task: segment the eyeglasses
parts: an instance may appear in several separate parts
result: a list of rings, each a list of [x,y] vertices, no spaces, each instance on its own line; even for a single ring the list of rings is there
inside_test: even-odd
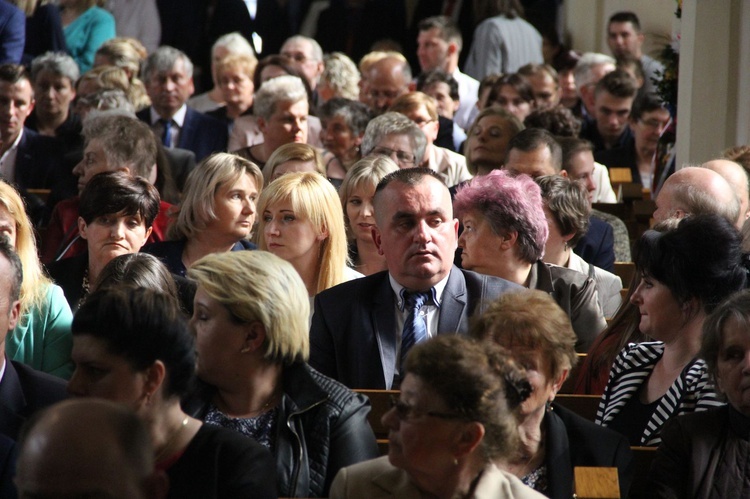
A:
[[[395,396],[391,395],[390,398],[390,404],[392,409],[394,409],[397,417],[400,421],[406,421],[416,419],[422,416],[428,416],[437,418],[450,420],[455,419],[463,419],[464,417],[458,414],[445,413],[433,411],[420,411],[412,406],[401,401]]]
[[[642,124],[648,128],[656,130],[657,129],[662,129],[667,127],[669,123],[669,120],[665,122],[655,119],[651,119],[647,120],[639,120]]]
[[[389,148],[383,147],[377,147],[372,150],[372,154],[379,155],[387,156],[393,159],[395,154],[395,160],[401,165],[414,165],[416,161],[415,155],[404,151],[394,150]]]
[[[430,119],[418,118],[412,121],[420,128],[426,125],[435,121],[436,120]]]

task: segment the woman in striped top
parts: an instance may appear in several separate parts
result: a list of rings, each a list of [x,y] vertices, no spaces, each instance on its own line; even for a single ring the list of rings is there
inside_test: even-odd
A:
[[[647,231],[635,246],[634,258],[641,280],[631,298],[631,303],[639,308],[640,316],[639,330],[657,341],[627,345],[615,359],[598,411],[596,422],[622,433],[635,445],[658,446],[662,425],[673,416],[697,411],[720,405],[713,385],[709,379],[705,361],[698,357],[703,323],[707,315],[725,298],[735,291],[745,287],[747,280],[740,235],[729,221],[716,215],[697,215],[681,221],[672,229],[665,232]]]

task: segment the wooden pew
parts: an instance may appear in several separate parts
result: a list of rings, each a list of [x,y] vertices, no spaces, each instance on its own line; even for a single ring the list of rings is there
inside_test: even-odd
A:
[[[621,495],[617,468],[613,467],[574,467],[574,478],[575,496],[579,499],[620,499]]]

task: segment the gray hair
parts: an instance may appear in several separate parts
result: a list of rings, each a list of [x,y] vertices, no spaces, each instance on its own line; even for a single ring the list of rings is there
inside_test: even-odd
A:
[[[47,52],[33,59],[31,66],[31,76],[32,82],[35,81],[39,73],[46,70],[69,79],[73,86],[80,76],[79,67],[73,58],[66,54],[61,52]]]
[[[224,35],[218,38],[212,47],[212,55],[217,48],[224,48],[229,52],[233,54],[245,54],[255,56],[255,54],[250,44],[245,37],[238,32],[233,32]]]
[[[363,138],[361,146],[362,157],[370,155],[380,142],[388,135],[405,135],[410,138],[416,159],[417,165],[424,156],[427,143],[426,137],[420,128],[411,120],[402,114],[394,112],[387,112],[371,120],[367,126]]]
[[[126,95],[121,89],[105,89],[81,98],[81,103],[89,106],[92,110],[103,111],[119,110],[124,112],[123,114],[131,115],[135,118],[135,108]]]
[[[576,83],[576,87],[578,91],[584,86],[592,83],[592,71],[596,66],[608,64],[615,65],[616,61],[614,58],[604,54],[592,52],[588,52],[583,54],[577,63],[574,70],[574,76]]]
[[[334,52],[324,57],[324,69],[321,77],[321,81],[325,81],[331,89],[335,92],[337,96],[353,100],[357,100],[359,96],[359,88],[360,74],[354,62],[345,54],[341,52]]]
[[[148,81],[153,74],[163,72],[170,71],[178,61],[182,60],[183,64],[183,68],[188,78],[192,78],[193,74],[193,64],[187,55],[182,51],[170,46],[161,46],[146,59],[143,70],[143,75],[144,81]]]
[[[282,46],[282,51],[284,46],[288,43],[293,42],[305,42],[309,43],[311,47],[311,51],[312,59],[319,62],[323,62],[323,51],[321,47],[317,41],[312,38],[300,35],[296,35],[287,39]]]
[[[307,102],[307,93],[304,85],[301,79],[296,76],[284,75],[269,80],[262,85],[255,95],[253,110],[255,116],[268,120],[274,114],[277,102],[289,102],[296,103],[302,101]]]
[[[368,106],[358,101],[339,97],[334,97],[321,106],[318,111],[318,115],[323,121],[331,119],[337,116],[341,116],[354,135],[358,136],[362,135],[374,115]]]

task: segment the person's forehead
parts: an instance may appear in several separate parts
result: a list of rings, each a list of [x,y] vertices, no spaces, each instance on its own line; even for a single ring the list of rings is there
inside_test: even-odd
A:
[[[14,83],[6,81],[0,80],[0,93],[8,95],[12,94],[30,97],[33,93],[29,80],[22,79]]]
[[[430,176],[424,176],[415,184],[408,184],[395,180],[388,184],[382,193],[389,197],[389,202],[380,204],[381,210],[384,209],[391,213],[401,212],[414,213],[415,215],[424,214],[437,211],[447,213],[452,213],[452,206],[448,189],[442,182]]]
[[[419,37],[427,40],[436,41],[444,41],[442,37],[442,29],[435,27],[433,27],[426,30],[419,31]]]
[[[666,121],[670,118],[669,112],[665,109],[657,109],[650,111],[646,111],[641,115],[640,120],[642,121],[646,121],[650,119],[656,119]]]
[[[595,98],[595,104],[598,106],[604,106],[612,108],[631,108],[633,100],[633,97],[618,97],[611,94],[606,90],[602,90],[596,93]]]
[[[622,33],[624,32],[635,33],[636,31],[631,21],[622,21],[620,22],[614,22],[610,23],[608,29],[610,33]]]
[[[430,93],[450,95],[450,88],[449,84],[441,81],[440,81],[429,84],[425,88],[425,93],[432,94]]]
[[[309,111],[306,100],[303,100],[298,101],[294,102],[287,100],[283,100],[279,101],[275,104],[275,108],[274,115],[307,115]]]
[[[515,172],[528,174],[533,177],[536,176],[556,173],[552,161],[552,157],[549,148],[545,145],[541,145],[537,148],[530,151],[522,151],[519,149],[511,149],[509,153],[506,168],[514,170]]]
[[[412,151],[413,145],[410,136],[405,134],[393,133],[384,135],[378,142],[377,147],[385,147],[397,150],[401,150]]]
[[[594,160],[593,153],[588,150],[581,150],[574,154],[571,158],[570,165],[574,171],[573,173],[577,174],[586,172],[593,171],[594,167]]]
[[[312,45],[308,41],[304,40],[293,40],[285,43],[280,52],[303,52],[306,56],[310,56],[312,52]]]

